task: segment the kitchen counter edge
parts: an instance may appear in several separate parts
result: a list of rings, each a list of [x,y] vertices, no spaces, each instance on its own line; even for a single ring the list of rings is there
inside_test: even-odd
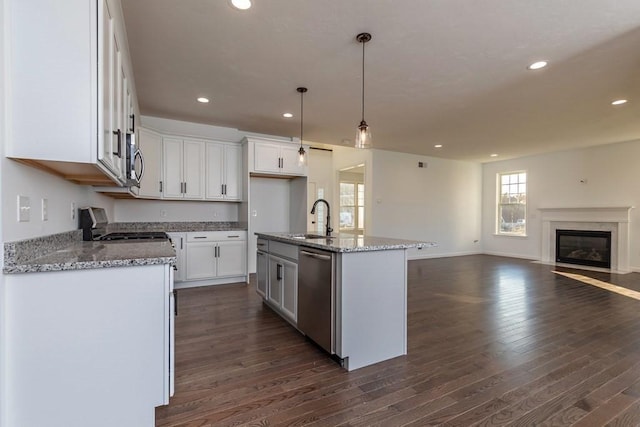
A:
[[[298,238],[304,233],[285,233],[255,232],[255,235],[261,238],[278,241],[299,246],[303,246],[320,249],[332,252],[341,253],[363,252],[405,249],[415,248],[420,249],[434,247],[438,245],[433,242],[423,242],[410,240],[370,236],[354,234],[339,234],[333,237],[328,241],[324,238],[312,239],[314,238]]]

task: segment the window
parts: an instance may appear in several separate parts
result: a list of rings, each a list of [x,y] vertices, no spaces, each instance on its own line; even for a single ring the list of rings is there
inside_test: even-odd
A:
[[[364,228],[364,184],[355,182],[340,182],[340,219],[339,217],[340,230],[349,231],[362,231]]]
[[[497,233],[511,235],[526,235],[526,172],[512,172],[498,175],[498,186],[499,193],[497,206],[498,216]]]

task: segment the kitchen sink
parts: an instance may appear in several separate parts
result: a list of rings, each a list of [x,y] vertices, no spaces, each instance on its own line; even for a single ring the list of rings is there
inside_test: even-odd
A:
[[[291,238],[298,239],[324,239],[331,240],[332,238],[331,236],[327,236],[316,234],[312,234],[309,233],[305,234],[295,234],[290,236]]]

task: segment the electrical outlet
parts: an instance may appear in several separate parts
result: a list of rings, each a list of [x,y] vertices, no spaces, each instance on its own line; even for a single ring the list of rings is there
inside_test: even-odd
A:
[[[42,198],[41,201],[41,217],[42,221],[48,221],[48,199],[44,198]]]
[[[76,206],[75,202],[71,202],[71,220],[75,220],[76,216]]]
[[[219,214],[218,213],[215,209],[213,212],[213,217],[216,218],[217,218]]]
[[[18,222],[30,222],[30,199],[28,196],[24,196],[18,195],[17,198],[17,218]]]
[[[163,218],[167,216],[167,214],[166,210],[161,210],[160,213],[160,217],[164,217]]]

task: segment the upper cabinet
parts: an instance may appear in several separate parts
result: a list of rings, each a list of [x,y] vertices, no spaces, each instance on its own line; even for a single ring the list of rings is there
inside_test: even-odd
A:
[[[211,200],[218,200],[237,201],[241,200],[242,160],[242,155],[241,146],[237,144],[229,144],[213,142],[206,142],[206,199]]]
[[[178,139],[165,137],[163,140],[163,171],[162,190],[163,198],[168,199],[184,199],[199,200],[204,199],[205,146],[204,141],[199,141],[187,139]]]
[[[247,138],[246,141],[250,145],[249,151],[253,150],[253,162],[251,172],[259,174],[293,176],[307,176],[307,167],[303,165],[298,165],[298,155],[299,145],[286,142],[281,142],[260,140],[256,138]]]
[[[155,132],[141,128],[139,130],[138,147],[144,155],[143,156],[144,163],[142,168],[142,176],[140,184],[139,197],[160,199],[162,196],[162,136]]]
[[[120,2],[116,0],[66,0],[60,3],[47,0],[4,0],[9,15],[7,31],[8,53],[5,58],[11,89],[7,95],[7,156],[56,174],[77,183],[97,185],[122,184],[124,177],[124,158],[126,135],[137,109],[137,104]]]

